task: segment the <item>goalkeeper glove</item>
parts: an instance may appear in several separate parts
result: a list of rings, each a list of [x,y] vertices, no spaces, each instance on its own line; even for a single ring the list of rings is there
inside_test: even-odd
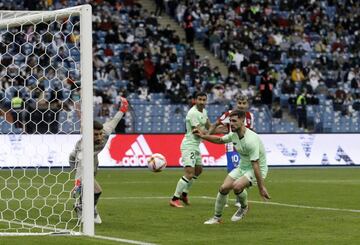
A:
[[[121,105],[119,109],[119,111],[124,112],[122,113],[126,113],[128,110],[129,104],[126,98],[122,97],[121,98]]]
[[[75,198],[76,198],[77,195],[81,195],[81,181],[80,179],[76,179],[75,181],[75,185],[72,191],[72,197]]]

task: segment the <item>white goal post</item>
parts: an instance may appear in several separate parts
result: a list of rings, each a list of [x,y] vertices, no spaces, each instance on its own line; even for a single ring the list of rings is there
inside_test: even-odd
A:
[[[60,10],[48,11],[0,11],[0,146],[0,235],[28,235],[57,233],[94,235],[94,174],[93,113],[92,24],[92,10],[89,4]],[[82,183],[82,223],[73,212],[74,200],[71,193],[74,183],[74,170],[69,170],[68,161],[62,156],[70,153],[69,148],[75,145],[74,139],[78,137],[80,132],[82,139],[83,178]],[[60,149],[50,149],[53,144]]]

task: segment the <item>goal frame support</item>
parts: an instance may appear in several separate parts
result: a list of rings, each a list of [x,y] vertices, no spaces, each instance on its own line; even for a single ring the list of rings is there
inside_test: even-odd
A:
[[[81,67],[80,65],[81,73],[81,96],[82,100],[81,105],[81,119],[83,140],[82,144],[83,150],[83,180],[83,188],[82,192],[83,196],[83,231],[85,235],[91,236],[95,236],[94,217],[94,153],[93,130],[93,84],[92,39],[92,10],[90,5],[81,6],[80,29],[80,59]]]
[[[28,23],[38,21],[48,21],[71,16],[80,16],[80,63],[81,85],[81,114],[82,154],[82,163],[83,171],[82,181],[83,219],[82,234],[89,236],[95,236],[94,215],[94,153],[93,130],[93,90],[92,33],[92,8],[90,4],[78,6],[59,10],[49,11],[1,11],[6,13],[15,12],[23,14],[32,13],[28,15],[22,15],[19,17],[7,18],[0,20],[0,28],[4,29],[5,26],[7,29]],[[11,235],[25,235],[25,233],[14,233]],[[0,235],[9,235],[12,233],[0,233]],[[34,233],[35,236],[48,233]],[[33,234],[27,233],[29,235]],[[75,233],[74,235],[79,235]]]

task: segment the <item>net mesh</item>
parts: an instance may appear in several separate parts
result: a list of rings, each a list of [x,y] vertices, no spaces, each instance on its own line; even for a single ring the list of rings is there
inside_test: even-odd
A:
[[[0,232],[52,232],[79,231],[80,227],[77,217],[73,210],[75,201],[72,197],[71,191],[74,184],[74,174],[68,167],[68,156],[79,137],[80,127],[80,48],[80,21],[79,12],[72,11],[68,14],[50,14],[46,12],[18,12],[0,11],[0,146]]]

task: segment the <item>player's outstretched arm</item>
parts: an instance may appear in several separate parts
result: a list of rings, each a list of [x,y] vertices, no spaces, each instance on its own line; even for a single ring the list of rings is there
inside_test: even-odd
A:
[[[227,127],[228,126],[223,125],[219,125],[215,127],[211,133],[208,134],[225,134],[229,133],[229,131]]]
[[[216,130],[218,125],[218,121],[217,121],[213,124],[212,125],[209,119],[208,119],[206,124],[207,134],[211,135],[212,134],[217,134],[217,130]]]
[[[227,131],[223,129],[226,129],[226,126],[223,125],[219,119],[217,120],[216,120],[214,124],[211,124],[209,120],[209,126],[208,133],[209,135],[214,134],[223,134],[227,133]]]
[[[105,123],[104,123],[103,127],[106,134],[111,134],[121,119],[128,110],[129,104],[126,98],[121,97],[121,104],[119,110],[114,116],[112,119]]]
[[[252,165],[254,170],[254,172],[257,182],[260,196],[261,196],[264,201],[271,199],[271,198],[264,184],[264,181],[261,175],[260,170],[259,162],[257,159],[256,161],[252,161]]]
[[[76,159],[75,150],[73,150],[69,155],[69,160],[70,170],[71,170],[75,169],[76,165]]]
[[[211,125],[209,129],[209,133],[207,134],[226,134],[229,132],[227,124],[228,126],[230,122],[229,118],[230,112],[231,111],[228,111],[223,114],[216,120],[214,124]]]
[[[216,134],[216,130],[217,126],[215,122],[214,124],[211,124],[208,130],[208,134],[211,135],[212,134]]]
[[[223,144],[225,143],[222,139],[221,137],[213,135],[209,135],[204,133],[200,130],[196,128],[192,131],[192,133],[205,140],[213,143],[219,144]]]
[[[80,159],[82,155],[81,152],[81,140],[78,140],[75,145],[74,149],[72,151],[69,155],[69,161],[70,169],[71,171],[75,169],[76,169],[76,173],[78,171],[79,167],[78,165],[80,164]]]

